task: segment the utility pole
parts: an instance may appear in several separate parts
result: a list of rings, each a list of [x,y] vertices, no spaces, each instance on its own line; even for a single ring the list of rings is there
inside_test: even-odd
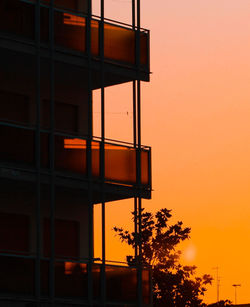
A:
[[[216,278],[217,292],[217,304],[219,301],[219,292],[220,284],[219,271],[219,267],[217,266],[211,269],[216,270]]]
[[[240,284],[235,284],[231,285],[235,288],[235,305],[237,305],[237,287],[240,287],[242,285]]]

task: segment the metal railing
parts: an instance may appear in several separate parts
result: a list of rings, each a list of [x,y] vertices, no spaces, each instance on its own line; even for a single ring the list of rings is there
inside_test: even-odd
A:
[[[105,182],[121,184],[136,187],[142,189],[151,190],[151,148],[147,146],[142,146],[141,149],[135,147],[131,144],[123,142],[108,140],[105,139],[104,145],[105,155],[105,174],[104,178]],[[35,140],[36,136],[35,132],[35,128],[9,123],[0,122],[0,137],[2,145],[0,151],[0,158],[2,162],[13,163],[31,168],[35,167]],[[87,139],[83,137],[70,135],[63,133],[55,133],[55,171],[79,175],[87,176]],[[92,163],[92,169],[93,179],[97,181],[101,181],[101,157],[100,153],[102,141],[98,138],[94,138],[91,143]],[[49,140],[49,132],[45,130],[41,130],[40,140],[41,142],[41,168],[45,170],[49,168],[50,157],[49,152],[50,145]],[[138,183],[137,172],[138,155],[141,155],[141,177],[140,184]]]
[[[121,22],[108,19],[104,19],[104,57],[105,61],[109,61],[116,62],[120,64],[136,66],[136,54],[137,44],[140,43],[140,69],[144,71],[149,71],[149,31],[145,29],[140,28],[140,38],[138,43],[136,38],[137,28]],[[55,24],[54,29],[54,39],[55,47],[87,54],[87,27],[86,27],[88,15],[78,12],[73,12],[67,9],[54,8],[54,15]],[[0,12],[0,32],[6,33],[35,42],[35,1],[0,0],[0,3],[3,7]],[[91,15],[91,56],[99,59],[101,55],[100,44],[100,32],[101,22],[100,17]],[[41,35],[41,44],[45,46],[49,44],[49,6],[41,3],[40,11],[41,25],[40,23]]]
[[[92,273],[93,281],[93,296],[95,302],[101,300],[101,274],[102,264],[93,263],[89,267],[89,262],[85,260],[59,259],[56,258],[54,266],[55,270],[55,298],[61,299],[82,300],[88,300],[88,275]],[[0,252],[0,267],[1,271],[0,286],[0,298],[7,295],[12,296],[17,296],[35,297],[35,291],[35,256],[26,256],[15,254]],[[105,264],[105,268],[106,298],[108,303],[132,304],[136,305],[137,299],[137,285],[138,281],[137,272],[138,268],[133,267]],[[40,275],[41,294],[44,299],[49,296],[49,258],[41,257],[41,277]],[[150,268],[142,268],[143,290],[143,299],[145,306],[150,304],[150,295],[151,291],[150,278],[151,273]]]

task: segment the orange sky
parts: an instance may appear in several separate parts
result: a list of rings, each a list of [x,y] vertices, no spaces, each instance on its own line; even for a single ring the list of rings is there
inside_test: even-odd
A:
[[[190,245],[196,252],[194,260],[187,263],[198,265],[199,273],[215,274],[212,268],[218,265],[221,278],[220,298],[234,300],[233,283],[241,283],[242,287],[238,289],[238,303],[250,303],[250,246],[250,81],[250,0],[158,0],[154,3],[150,0],[142,0],[142,26],[151,30],[151,83],[143,84],[142,99],[142,139],[144,144],[153,146],[153,200],[142,202],[146,208],[153,211],[163,207],[173,209],[174,220],[183,220],[185,225],[192,227],[191,240],[186,245]],[[106,92],[107,124],[107,137],[123,140],[132,141],[132,115],[125,112],[132,112],[130,84],[108,88]],[[107,205],[107,259],[124,260],[127,252],[126,246],[121,245],[110,230],[114,225],[128,227],[132,227],[129,212],[133,210],[133,201],[122,201]],[[129,13],[130,0],[105,0],[107,17],[126,21]],[[216,301],[216,283],[207,291],[206,302]],[[99,120],[97,92],[95,102],[95,123]],[[96,234],[98,234],[98,208],[96,214]],[[94,5],[94,12],[98,13],[98,8]],[[95,249],[98,257],[99,245]],[[98,134],[98,124],[95,132]]]

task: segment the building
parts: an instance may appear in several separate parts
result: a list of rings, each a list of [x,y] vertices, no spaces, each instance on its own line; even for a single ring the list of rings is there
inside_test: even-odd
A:
[[[131,0],[132,26],[104,19],[104,1],[100,0],[101,16],[92,17],[91,0],[0,0],[0,135],[1,139],[0,160],[0,306],[151,306],[150,268],[143,268],[140,262],[141,244],[136,245],[137,266],[133,267],[110,264],[105,259],[105,202],[133,198],[137,215],[135,230],[140,233],[140,211],[142,198],[151,199],[151,148],[141,145],[141,81],[149,81],[149,31],[140,28],[140,1]],[[134,142],[130,144],[105,139],[105,88],[130,81],[133,100],[133,120]],[[94,259],[93,210],[95,204],[102,204],[102,259]],[[97,138],[93,136],[93,92],[98,89],[101,93],[101,137]]]

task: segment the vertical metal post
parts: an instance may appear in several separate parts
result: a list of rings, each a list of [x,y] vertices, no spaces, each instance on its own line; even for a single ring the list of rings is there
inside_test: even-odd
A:
[[[100,48],[101,68],[101,134],[102,142],[104,142],[105,138],[105,115],[104,94],[105,96],[104,89],[104,0],[101,0],[101,13],[100,32]]]
[[[140,70],[140,0],[137,0],[137,20],[136,43],[136,54],[137,76],[137,137],[138,145],[137,166],[138,176],[137,181],[139,190],[138,205],[138,221],[139,243],[139,254],[138,287],[138,305],[141,306],[143,305],[142,288],[142,242],[141,233],[142,227],[141,229],[142,211],[142,199],[140,194],[141,186],[141,93]]]
[[[237,287],[235,285],[234,289],[235,287],[235,305],[237,305]]]
[[[137,141],[137,131],[136,114],[136,81],[134,80],[132,81],[133,97],[133,133],[134,147],[136,147]],[[132,28],[135,33],[136,28],[135,19],[135,0],[132,0]],[[135,61],[137,61],[137,48],[135,43]]]
[[[217,267],[214,267],[211,269],[216,270],[216,280],[217,294],[217,304],[219,301],[219,290],[220,286],[219,271],[219,266],[215,266]]]
[[[234,287],[235,291],[235,307],[237,304],[237,287],[240,287],[242,285],[240,284],[233,284],[232,286]]]
[[[53,305],[55,294],[55,79],[55,73],[54,50],[54,0],[50,0],[49,15],[49,31],[50,53],[50,142],[49,140],[50,146],[49,158],[50,164],[50,241],[51,245],[50,248],[51,252],[50,257],[49,283],[50,295],[50,299]]]
[[[88,126],[87,149],[87,163],[88,185],[88,256],[89,260],[88,267],[88,300],[89,306],[93,306],[93,276],[92,272],[93,264],[93,203],[93,191],[92,168],[92,148],[93,126],[92,120],[93,116],[92,95],[92,70],[91,47],[91,23],[92,5],[92,1],[88,0],[88,14],[86,20],[86,41],[88,61]]]
[[[134,79],[132,82],[133,106],[133,140],[135,151],[137,147],[137,118],[136,114],[137,110],[136,105],[136,82]],[[134,223],[135,241],[135,245],[134,249],[135,257],[135,261],[137,261],[138,255],[138,241],[137,243],[138,235],[138,211],[137,205],[138,207],[137,197],[134,197]],[[134,32],[136,28],[135,25],[135,0],[132,0],[132,28]],[[136,58],[136,47],[135,49],[135,60]]]
[[[105,189],[104,185],[105,179],[105,82],[104,59],[104,0],[100,0],[101,13],[100,32],[100,45],[99,43],[100,48],[101,70],[101,141],[102,139],[101,146],[100,164],[101,168],[101,183],[102,181],[101,187],[102,209],[102,260],[101,281],[101,291],[102,305],[105,306],[106,304],[106,271],[105,269],[106,255],[105,236],[106,238],[105,229]]]
[[[137,141],[137,120],[136,113],[137,109],[136,106],[136,82],[135,80],[131,81],[133,82],[132,87],[133,85],[133,138],[134,146],[136,149]]]
[[[40,169],[40,159],[41,161],[40,154],[41,150],[40,145],[40,108],[41,110],[40,103],[40,0],[37,0],[35,8],[35,29],[36,51],[36,168],[37,172],[36,185],[36,219],[35,217],[36,225],[36,257],[35,280],[35,291],[37,302],[40,302],[40,297],[41,293],[40,288],[40,282],[41,278],[40,277],[41,267],[40,263],[41,259],[41,221],[40,217],[41,207],[41,192]]]
[[[135,11],[136,13],[135,6],[135,0],[132,0],[132,25],[134,30],[135,26]]]

